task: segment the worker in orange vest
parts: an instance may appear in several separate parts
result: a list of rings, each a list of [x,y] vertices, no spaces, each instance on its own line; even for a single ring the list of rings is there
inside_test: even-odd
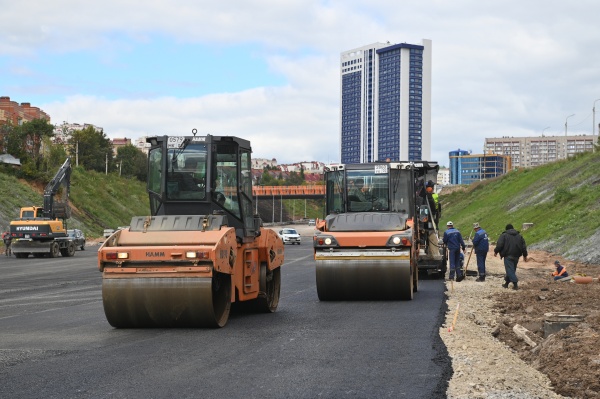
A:
[[[561,265],[559,261],[557,260],[554,262],[556,269],[552,274],[553,277],[554,275],[554,281],[560,280],[569,276],[565,267]]]

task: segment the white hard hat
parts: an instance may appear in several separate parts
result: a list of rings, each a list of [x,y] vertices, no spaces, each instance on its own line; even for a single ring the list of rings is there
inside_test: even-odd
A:
[[[453,226],[453,222],[449,221],[447,222],[447,226]]]

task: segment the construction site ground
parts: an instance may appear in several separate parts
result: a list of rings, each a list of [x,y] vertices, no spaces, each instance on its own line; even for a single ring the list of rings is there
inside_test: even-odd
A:
[[[448,312],[439,332],[452,360],[453,373],[447,392],[449,399],[483,398],[492,399],[600,398],[600,281],[600,266],[569,261],[542,251],[530,251],[529,262],[520,260],[518,266],[519,290],[506,289],[501,286],[504,281],[504,268],[502,259],[493,256],[492,245],[486,261],[487,274],[485,283],[475,282],[476,276],[468,276],[461,282],[446,281]],[[582,316],[582,321],[545,337],[544,327],[548,312]],[[571,275],[591,276],[595,279],[589,284],[578,284],[570,282],[555,282],[551,276],[555,259],[561,261]],[[304,245],[311,245],[314,226],[295,225],[302,237]],[[468,252],[465,262],[470,275],[477,269],[474,253],[468,261]],[[90,239],[89,246],[101,243]],[[283,226],[271,226],[277,232]]]
[[[487,257],[487,276],[485,282],[476,282],[473,275],[460,282],[447,281],[448,307],[445,323],[440,329],[440,334],[452,359],[453,374],[448,391],[448,398],[600,398],[600,285],[598,281],[600,265],[587,265],[566,260],[541,251],[530,251],[529,262],[518,261],[519,290],[503,289],[504,267],[500,257],[493,257],[493,246]],[[554,282],[552,275],[555,260],[561,261],[571,275],[592,276],[593,283]],[[549,324],[547,313],[579,315],[581,320],[559,331],[549,334],[559,324]],[[466,270],[476,271],[476,263],[473,253]]]

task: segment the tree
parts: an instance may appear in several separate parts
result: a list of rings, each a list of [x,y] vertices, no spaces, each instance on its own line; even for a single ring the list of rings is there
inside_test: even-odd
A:
[[[268,168],[264,168],[263,174],[260,180],[261,180],[261,185],[268,186],[276,186],[281,185],[282,181],[276,178],[271,175]]]
[[[32,160],[37,170],[40,170],[41,162],[40,152],[42,141],[46,138],[54,137],[54,126],[44,119],[33,119],[32,121],[24,122],[20,127],[21,132],[22,144],[24,151]]]
[[[43,145],[44,151],[42,159],[42,168],[46,173],[50,173],[54,174],[63,163],[67,159],[68,155],[66,152],[65,146],[59,143],[58,144],[52,143],[49,137],[43,140]]]
[[[8,150],[9,138],[14,129],[14,127],[10,121],[4,123],[0,123],[0,153],[8,153]]]
[[[285,185],[301,185],[304,183],[304,179],[297,172],[293,171],[292,173],[291,171],[289,177],[286,182]]]
[[[133,145],[129,144],[117,149],[116,163],[120,164],[120,172],[122,176],[135,177],[139,180],[145,181],[147,177],[147,157],[143,152]]]
[[[106,136],[102,130],[98,131],[92,126],[88,126],[81,130],[74,131],[68,141],[69,147],[69,151],[75,159],[73,161],[77,160],[78,164],[88,170],[94,170],[100,172],[105,172],[108,162],[108,170],[114,170],[113,151],[111,141]]]

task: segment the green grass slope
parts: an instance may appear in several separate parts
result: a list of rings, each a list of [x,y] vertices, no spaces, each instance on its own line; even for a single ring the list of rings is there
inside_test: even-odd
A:
[[[107,175],[75,167],[72,172],[71,181],[70,202],[72,210],[72,216],[67,221],[67,227],[81,229],[89,239],[102,236],[103,228],[113,228],[129,224],[133,216],[142,216],[150,214],[148,195],[145,188],[145,183],[132,179],[122,178],[114,174]],[[10,175],[0,172],[0,226],[3,231],[7,231],[11,220],[18,218],[20,206],[43,206],[43,183],[40,189],[28,182],[17,179]]]
[[[440,224],[444,231],[446,223],[450,219],[463,234],[466,239],[472,231],[472,223],[479,222],[487,232],[491,241],[495,242],[509,222],[520,231],[531,249],[542,249],[569,259],[592,263],[600,264],[600,161],[600,152],[580,154],[569,159],[533,168],[512,171],[502,177],[473,184],[448,194],[440,193],[443,214]],[[523,230],[523,223],[533,223],[533,227]]]

